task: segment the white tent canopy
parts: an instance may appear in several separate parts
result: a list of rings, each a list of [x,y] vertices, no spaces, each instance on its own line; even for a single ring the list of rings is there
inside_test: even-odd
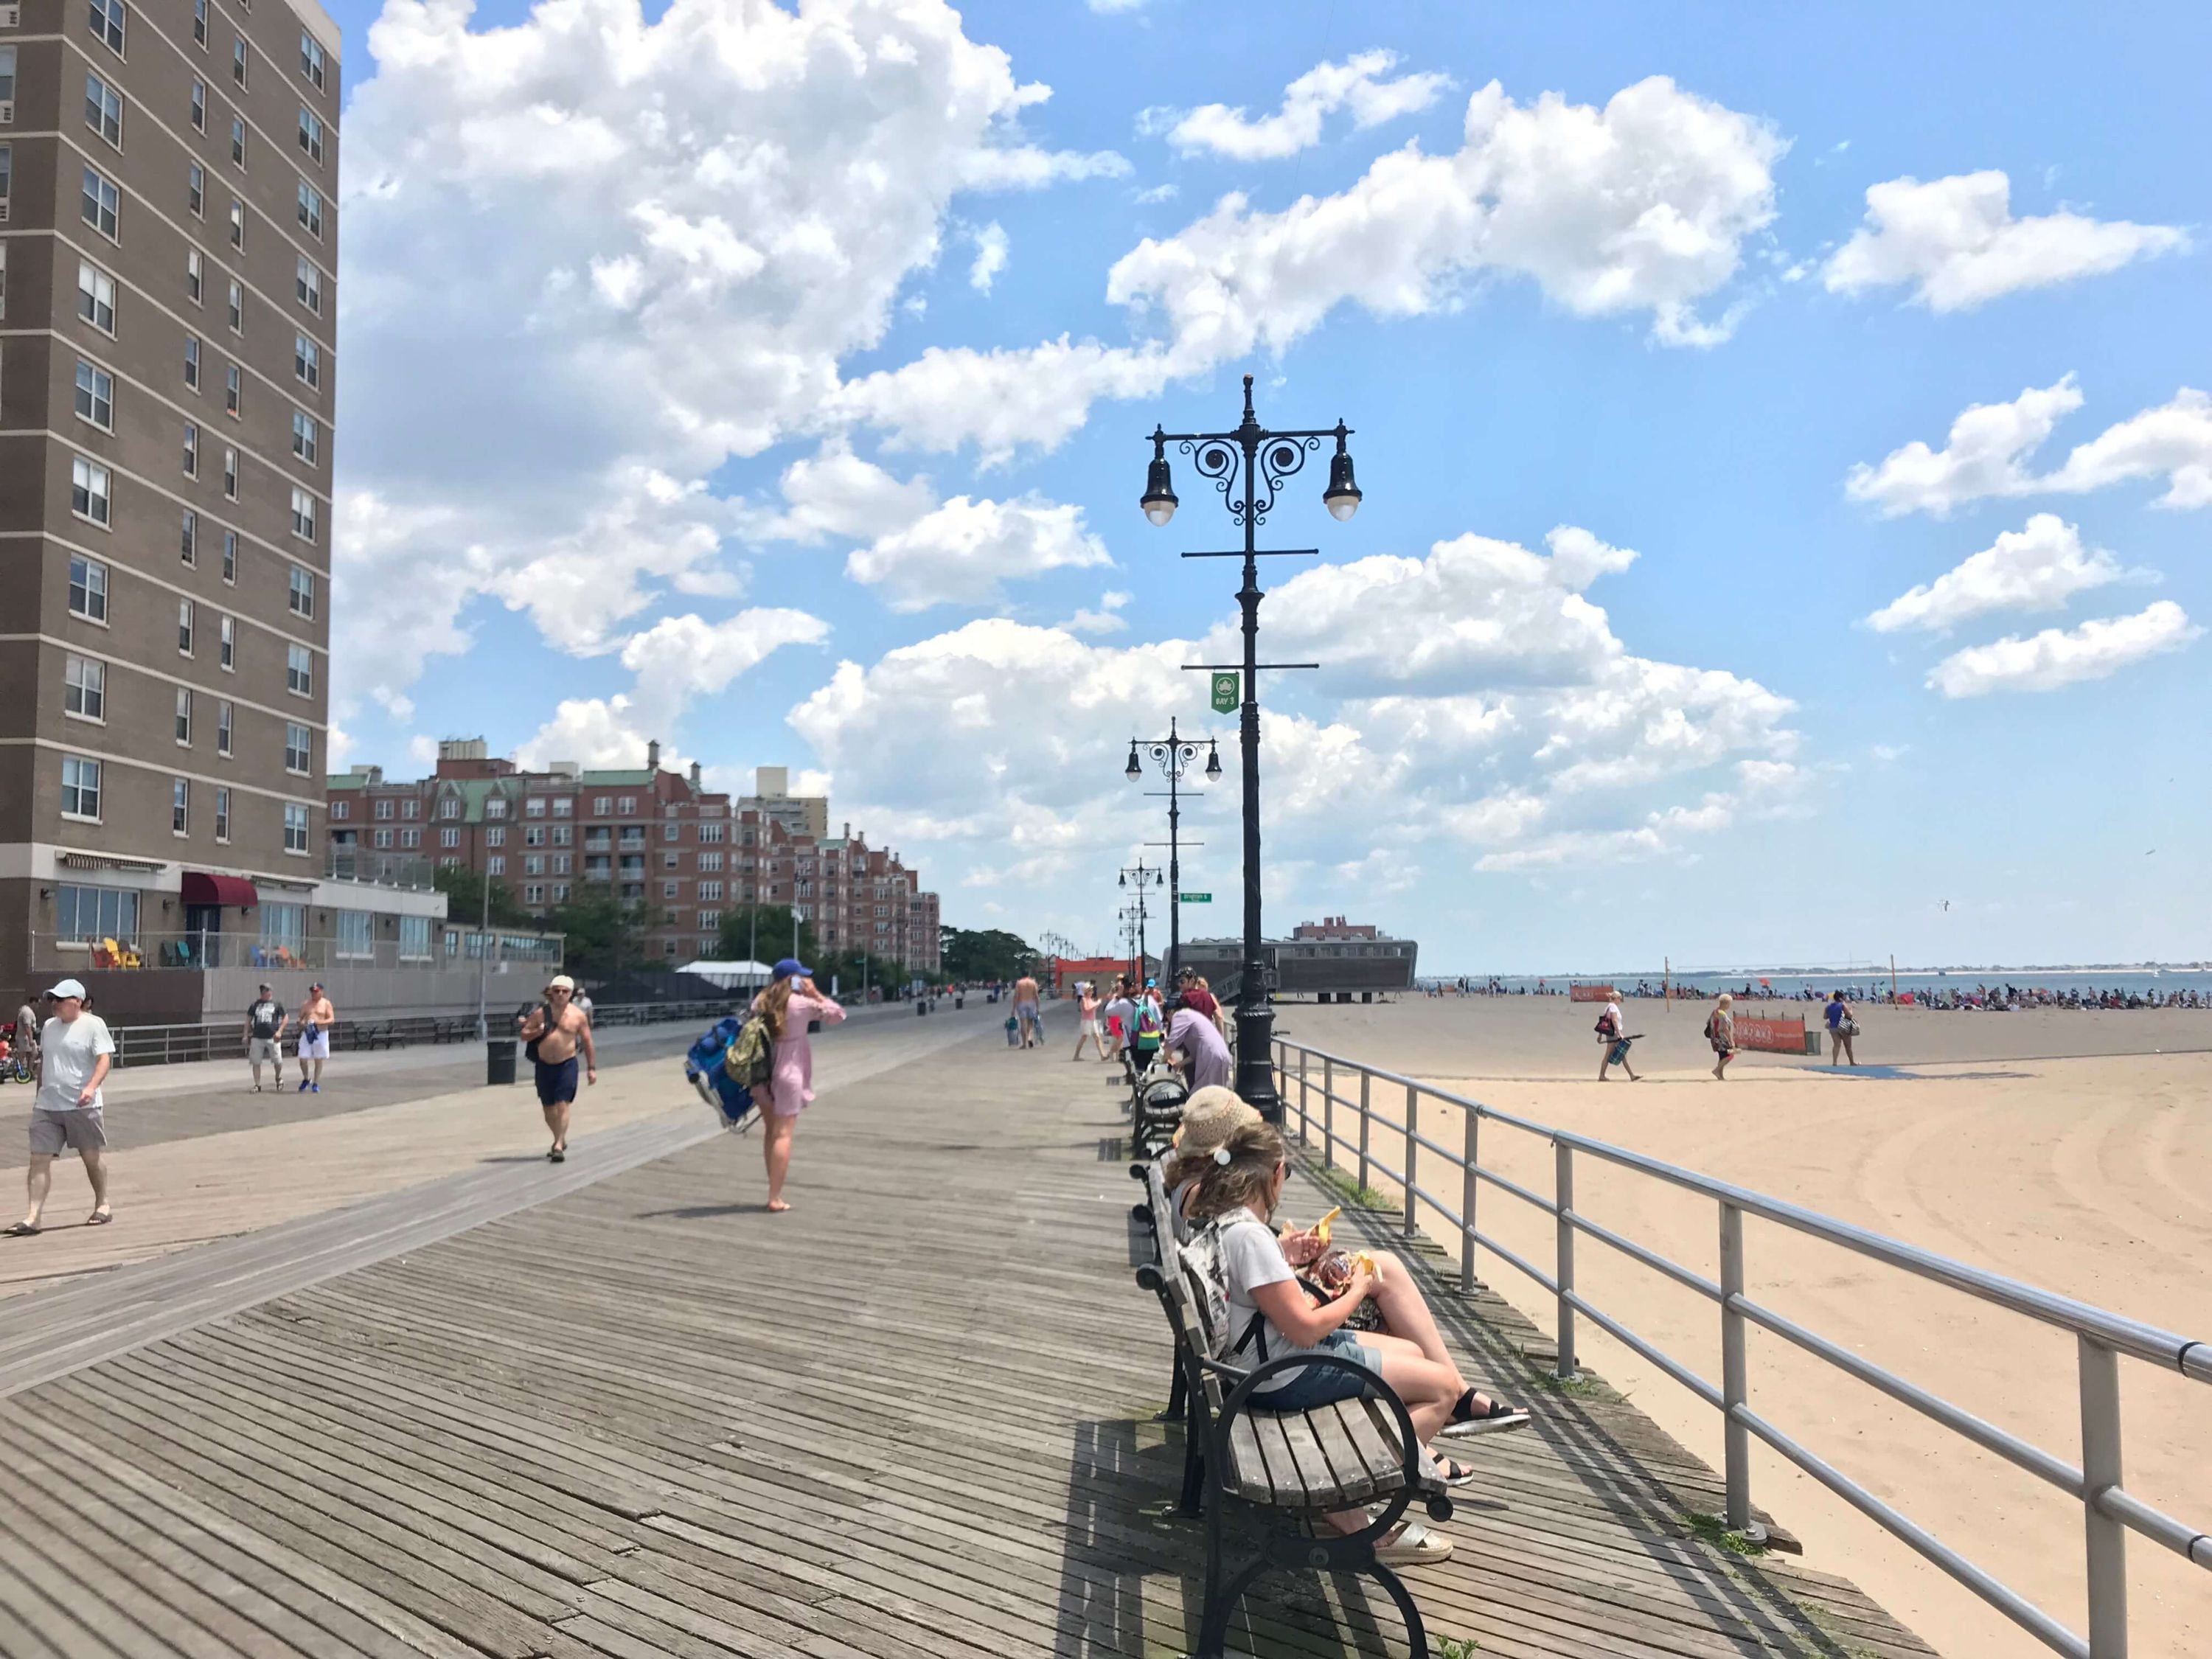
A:
[[[773,977],[773,965],[750,960],[699,959],[684,965],[677,971],[708,980],[726,989],[736,987],[764,985]]]

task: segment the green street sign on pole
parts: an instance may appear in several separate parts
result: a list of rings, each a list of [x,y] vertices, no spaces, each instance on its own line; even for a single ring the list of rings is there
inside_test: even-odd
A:
[[[1240,702],[1241,677],[1237,672],[1214,672],[1212,677],[1212,708],[1216,712],[1224,714],[1236,712]]]
[[[1212,897],[1211,892],[1181,892],[1177,895],[1178,902],[1183,903],[1211,903]]]

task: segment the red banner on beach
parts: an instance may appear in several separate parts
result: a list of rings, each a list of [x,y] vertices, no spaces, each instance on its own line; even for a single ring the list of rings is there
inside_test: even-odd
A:
[[[1738,1013],[1733,1018],[1735,1041],[1738,1049],[1799,1054],[1805,1054],[1805,1023],[1803,1018],[1755,1018]]]
[[[1570,1000],[1578,1002],[1607,1002],[1612,1000],[1616,994],[1613,987],[1608,984],[1590,984],[1571,983],[1570,988]]]

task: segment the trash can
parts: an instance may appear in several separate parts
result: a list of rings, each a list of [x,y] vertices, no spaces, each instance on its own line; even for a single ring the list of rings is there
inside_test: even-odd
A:
[[[494,1037],[487,1039],[486,1081],[488,1086],[514,1085],[517,1079],[518,1039]]]
[[[956,995],[954,999],[954,1005],[957,1012],[964,1009],[964,995]]]
[[[917,998],[915,1003],[916,1013],[918,1017],[926,1015],[929,1011],[927,1000],[924,998]]]

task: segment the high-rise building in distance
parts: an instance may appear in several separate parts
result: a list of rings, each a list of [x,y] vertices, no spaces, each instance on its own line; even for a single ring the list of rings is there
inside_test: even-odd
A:
[[[191,951],[209,938],[305,927],[324,869],[323,788],[327,730],[340,75],[338,30],[314,0],[0,0],[0,557],[9,610],[0,660],[0,987],[70,969],[195,964]]]

